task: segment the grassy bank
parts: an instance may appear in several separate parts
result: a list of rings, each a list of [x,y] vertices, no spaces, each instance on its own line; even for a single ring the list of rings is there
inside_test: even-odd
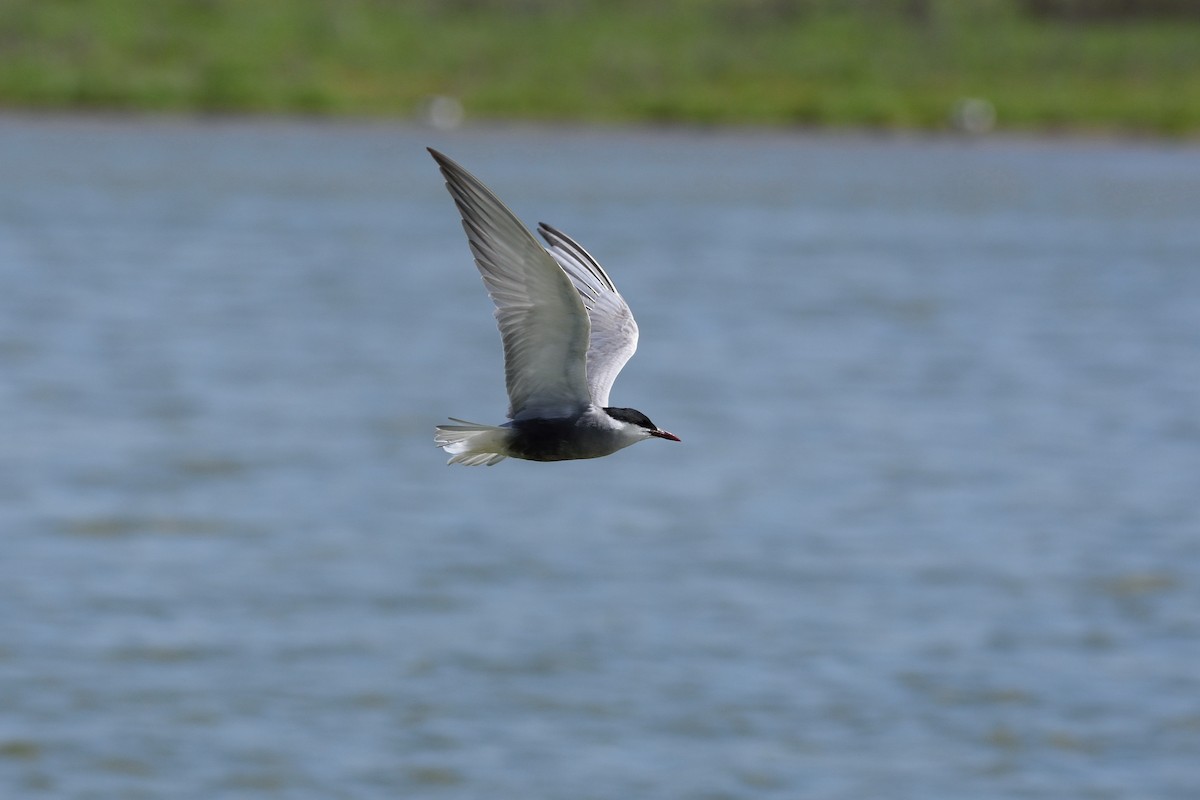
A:
[[[8,0],[0,5],[0,108],[383,115],[412,116],[431,95],[460,98],[470,118],[825,125],[906,128],[944,128],[956,102],[965,97],[985,98],[994,108],[1000,128],[1114,130],[1190,136],[1200,132],[1200,18],[1060,19],[1033,16],[1014,0],[670,0],[654,3],[626,0],[258,0]]]

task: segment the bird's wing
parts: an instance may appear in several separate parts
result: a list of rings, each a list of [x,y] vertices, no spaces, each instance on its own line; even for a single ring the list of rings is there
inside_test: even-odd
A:
[[[636,351],[638,339],[638,328],[630,309],[607,274],[595,259],[571,238],[545,223],[539,223],[538,231],[549,244],[549,252],[570,279],[581,298],[591,322],[590,340],[587,353],[587,380],[593,404],[603,407],[608,406],[610,390],[620,371]]]
[[[589,322],[586,310],[570,279],[513,213],[486,186],[450,159],[430,149],[446,180],[447,186],[461,213],[464,228],[479,271],[496,308],[495,314],[503,341],[510,418],[557,417],[577,413],[591,401],[586,376]]]

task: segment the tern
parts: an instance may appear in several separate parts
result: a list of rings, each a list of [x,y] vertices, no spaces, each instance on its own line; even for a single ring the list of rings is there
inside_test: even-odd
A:
[[[451,456],[447,464],[493,465],[508,457],[537,461],[555,461],[603,457],[648,438],[680,441],[678,437],[657,427],[645,414],[631,408],[609,407],[609,393],[618,374],[637,348],[638,328],[630,309],[601,265],[572,239],[544,222],[537,229],[549,246],[545,248],[491,190],[455,162],[430,148],[457,206],[476,265],[494,305],[504,351],[509,422],[496,426],[449,418],[457,424],[436,426],[435,443]]]

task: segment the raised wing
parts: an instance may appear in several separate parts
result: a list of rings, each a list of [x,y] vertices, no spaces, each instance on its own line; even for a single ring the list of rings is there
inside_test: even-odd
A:
[[[548,242],[550,254],[570,279],[581,298],[591,322],[590,340],[587,352],[587,381],[593,404],[603,407],[608,406],[610,390],[620,371],[636,351],[638,336],[638,327],[628,306],[607,274],[595,259],[571,238],[545,223],[539,223],[538,232]]]
[[[566,416],[578,412],[591,401],[586,375],[590,326],[586,310],[571,280],[512,212],[484,184],[454,162],[430,148],[446,180],[446,184],[458,208],[476,264],[496,308],[495,314],[504,345],[506,382],[510,403],[508,416],[513,419]]]

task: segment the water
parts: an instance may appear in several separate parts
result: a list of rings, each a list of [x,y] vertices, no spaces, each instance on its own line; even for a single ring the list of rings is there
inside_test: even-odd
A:
[[[1118,142],[909,140],[776,134],[505,129],[442,133],[385,125],[0,119],[0,739],[0,789],[9,797],[332,798],[1193,798],[1200,784],[1200,225],[1200,161],[1194,148]],[[578,238],[608,267],[639,316],[643,343],[612,395],[684,438],[682,445],[652,441],[595,462],[447,469],[430,436],[446,415],[499,423],[505,406],[498,339],[451,204],[424,146],[432,143],[480,174],[531,224],[543,218]]]

